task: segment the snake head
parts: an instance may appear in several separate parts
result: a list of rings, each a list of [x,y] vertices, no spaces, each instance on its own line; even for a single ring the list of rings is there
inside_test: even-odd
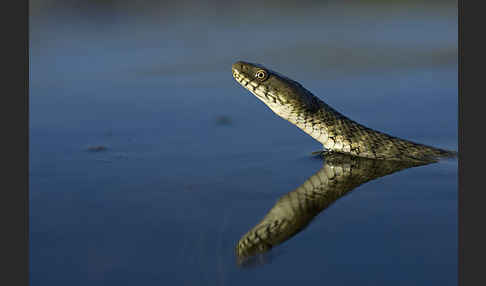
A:
[[[247,89],[279,115],[285,118],[285,112],[292,112],[296,110],[301,111],[312,111],[318,109],[318,104],[315,97],[307,90],[303,86],[287,77],[258,64],[240,61],[232,64],[232,70],[233,76],[238,83]]]

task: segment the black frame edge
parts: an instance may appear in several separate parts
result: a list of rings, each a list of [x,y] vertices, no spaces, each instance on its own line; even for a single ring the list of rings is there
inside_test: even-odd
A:
[[[483,263],[486,253],[484,227],[484,215],[486,194],[483,190],[484,186],[484,142],[482,138],[484,131],[484,105],[482,101],[484,90],[484,53],[486,47],[482,42],[484,14],[480,1],[468,1],[465,5],[463,0],[457,0],[459,20],[458,24],[459,48],[459,134],[458,197],[458,281],[460,286],[477,285],[486,285],[486,278],[484,274]],[[466,53],[469,60],[464,61]]]
[[[28,139],[29,133],[29,99],[29,0],[20,1],[4,1],[1,9],[3,22],[2,29],[2,68],[4,72],[2,79],[3,93],[0,115],[0,125],[3,131],[2,140],[0,140],[3,170],[2,175],[1,209],[0,224],[2,228],[1,242],[2,266],[1,285],[29,285],[29,226],[28,222],[29,214],[29,143]]]

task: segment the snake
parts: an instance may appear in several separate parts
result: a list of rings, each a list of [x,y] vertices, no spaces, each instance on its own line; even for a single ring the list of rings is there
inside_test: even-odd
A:
[[[333,153],[325,156],[323,165],[320,170],[309,178],[301,185],[294,190],[282,196],[268,212],[260,222],[240,238],[236,246],[237,264],[244,267],[253,264],[258,257],[264,254],[276,246],[286,241],[301,231],[320,213],[337,200],[364,183],[371,181],[390,174],[410,168],[430,164],[436,162],[424,162],[389,160],[378,160],[354,156],[341,153]]]
[[[242,86],[252,93],[277,115],[295,125],[323,145],[323,152],[331,152],[342,153],[365,158],[385,160],[424,162],[437,161],[442,158],[455,157],[457,152],[433,147],[392,136],[365,126],[347,117],[330,106],[313,94],[299,83],[285,76],[267,68],[259,64],[241,61],[237,61],[232,66],[232,73],[235,80]]]

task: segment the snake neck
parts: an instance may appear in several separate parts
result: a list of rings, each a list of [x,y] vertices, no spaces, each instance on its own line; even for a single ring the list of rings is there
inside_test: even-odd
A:
[[[417,143],[389,135],[369,128],[350,119],[337,111],[313,95],[313,99],[310,104],[303,106],[285,106],[279,105],[269,106],[273,111],[299,128],[304,132],[322,144],[324,149],[340,153],[344,153],[360,157],[376,159],[425,162],[436,161],[440,158],[445,157],[454,157],[457,153]]]

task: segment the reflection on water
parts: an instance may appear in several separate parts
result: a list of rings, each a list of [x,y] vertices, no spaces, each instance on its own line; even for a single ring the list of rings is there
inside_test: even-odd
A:
[[[311,222],[313,218],[342,196],[364,183],[408,168],[429,164],[431,163],[421,163],[375,160],[350,156],[342,154],[333,154],[325,157],[324,165],[319,171],[308,179],[298,188],[281,197],[274,206],[261,221],[240,239],[235,250],[239,264],[245,264],[253,256],[267,252],[273,247],[282,243],[301,231]]]

